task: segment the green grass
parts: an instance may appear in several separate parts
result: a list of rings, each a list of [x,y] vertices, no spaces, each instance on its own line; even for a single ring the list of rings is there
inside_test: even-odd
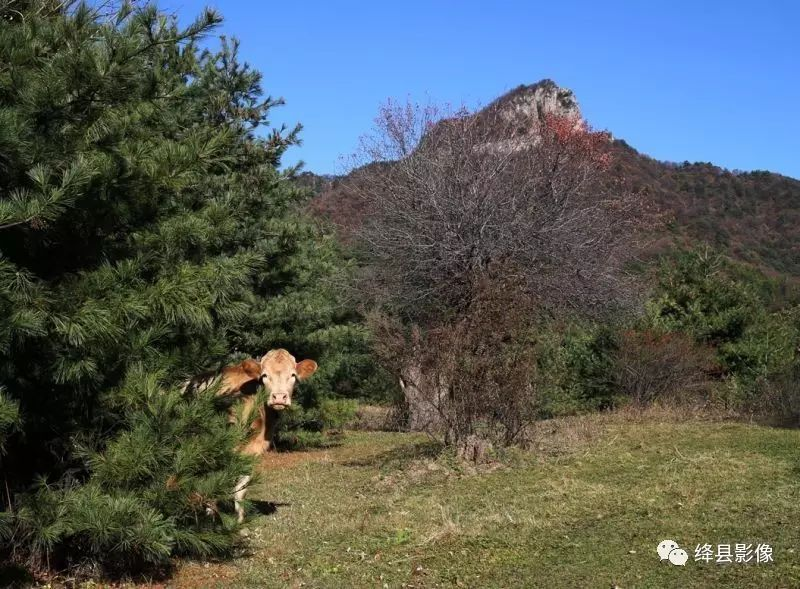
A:
[[[174,579],[177,586],[232,587],[638,587],[800,587],[800,432],[734,423],[629,421],[596,416],[547,425],[535,452],[505,455],[502,465],[473,470],[460,466],[417,434],[348,432],[339,447],[316,452],[284,454],[271,459],[251,497],[280,504],[271,515],[252,514],[248,525],[250,551],[235,563],[204,568],[200,565],[185,566]],[[702,564],[694,561],[694,545],[704,543],[770,543],[774,551],[774,564]],[[685,568],[659,562],[654,548],[663,539],[675,539],[691,557]]]

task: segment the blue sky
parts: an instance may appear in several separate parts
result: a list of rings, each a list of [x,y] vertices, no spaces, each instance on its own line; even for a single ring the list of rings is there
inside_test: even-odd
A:
[[[302,122],[304,144],[287,155],[286,164],[302,159],[308,170],[324,174],[340,171],[339,157],[356,149],[358,137],[368,131],[381,103],[391,97],[471,105],[484,104],[516,86],[550,78],[575,92],[585,117],[597,128],[607,129],[642,152],[662,160],[708,161],[732,169],[767,169],[800,178],[800,1],[604,1],[488,2],[437,0],[309,2],[163,0],[160,4],[188,21],[207,5],[217,8],[227,19],[218,32],[240,38],[242,58],[263,72],[266,92],[284,97],[288,104],[274,113],[273,124]]]

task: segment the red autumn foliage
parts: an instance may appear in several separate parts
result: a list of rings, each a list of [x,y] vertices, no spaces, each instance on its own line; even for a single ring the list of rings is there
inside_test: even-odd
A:
[[[583,118],[559,115],[555,113],[546,113],[543,118],[540,133],[544,142],[550,141],[561,147],[568,156],[594,163],[600,171],[606,171],[610,169],[612,162],[612,155],[610,151],[611,135],[606,131],[595,131]]]

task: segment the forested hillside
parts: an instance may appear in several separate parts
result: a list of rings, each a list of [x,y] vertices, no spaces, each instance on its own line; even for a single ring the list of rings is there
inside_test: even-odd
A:
[[[668,230],[681,244],[706,243],[719,248],[738,259],[756,264],[771,272],[800,276],[800,180],[765,171],[743,172],[726,170],[709,163],[678,163],[660,162],[639,153],[622,141],[616,141],[614,148],[615,160],[622,174],[636,189],[641,190],[661,209],[673,217]]]

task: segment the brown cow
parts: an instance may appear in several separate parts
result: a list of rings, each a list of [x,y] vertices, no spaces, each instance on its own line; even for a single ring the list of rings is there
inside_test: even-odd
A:
[[[229,418],[232,422],[238,420],[240,415],[247,420],[255,409],[258,413],[251,425],[251,433],[247,440],[239,449],[243,454],[260,455],[274,448],[274,435],[278,412],[290,406],[292,402],[292,395],[296,382],[310,377],[317,369],[317,363],[311,359],[298,362],[286,349],[274,349],[265,354],[259,361],[248,359],[239,364],[223,368],[220,375],[222,380],[219,392],[219,396],[231,396],[241,400],[243,405],[240,414],[235,406],[231,407]],[[241,503],[244,499],[248,485],[252,478],[249,474],[239,478],[234,492],[235,506],[239,523],[244,520],[244,510]],[[266,404],[256,408],[256,393],[262,383],[267,390],[268,395]],[[216,376],[203,376],[200,381],[193,379],[192,386],[198,389],[208,387]]]

